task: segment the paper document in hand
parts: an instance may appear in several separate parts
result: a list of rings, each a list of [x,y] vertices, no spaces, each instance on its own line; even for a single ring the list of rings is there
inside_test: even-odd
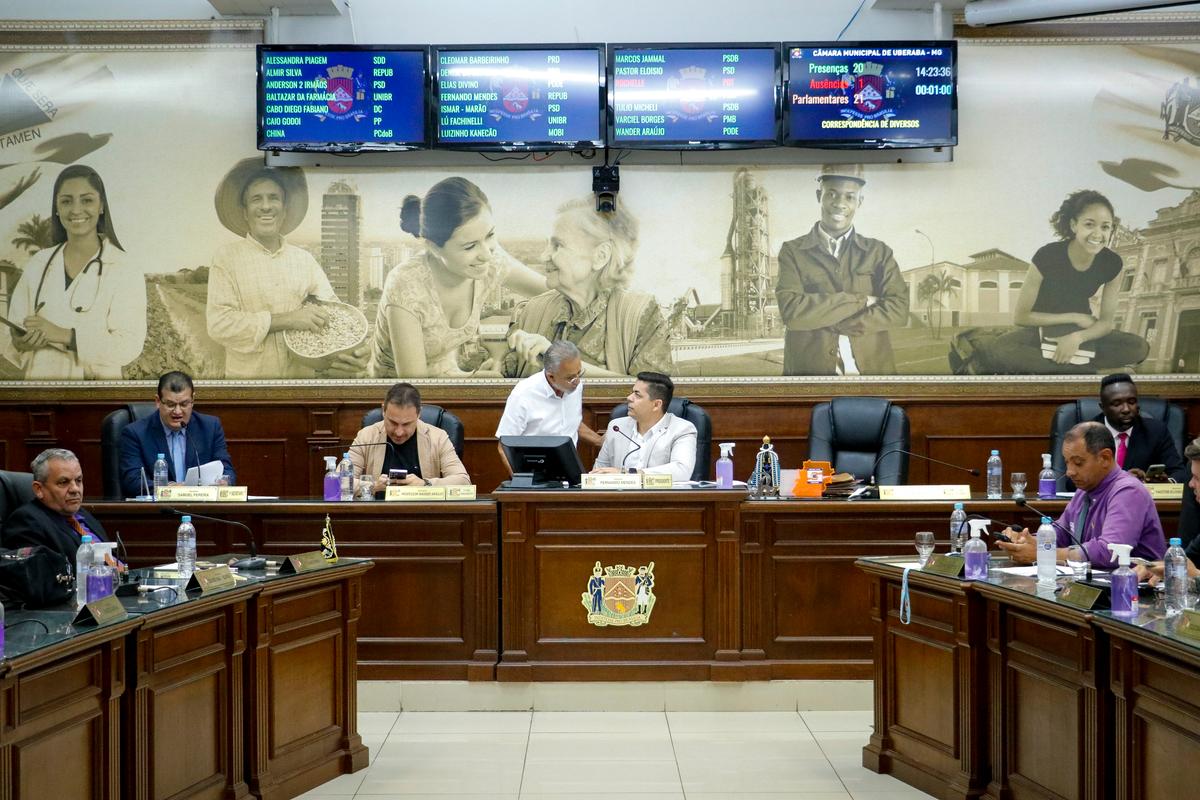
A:
[[[198,467],[191,467],[187,470],[184,481],[184,485],[191,486],[215,486],[224,474],[224,464],[218,460],[213,460]]]

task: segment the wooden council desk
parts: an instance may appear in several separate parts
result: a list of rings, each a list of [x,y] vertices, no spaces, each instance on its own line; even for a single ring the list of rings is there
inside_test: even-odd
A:
[[[287,800],[337,776],[366,767],[368,754],[356,730],[356,627],[362,603],[362,579],[371,562],[344,559],[333,567],[295,576],[258,575],[226,591],[180,597],[175,589],[120,599],[131,615],[123,621],[92,628],[71,626],[74,611],[36,611],[11,613],[0,677],[0,797],[13,800],[42,800],[46,798],[257,798]]]
[[[1179,637],[1160,604],[1151,604],[1132,620],[1121,620],[1106,612],[1089,613],[1058,600],[1053,590],[1040,589],[1034,579],[991,572],[987,581],[963,581],[912,570],[908,579],[911,619],[901,620],[902,570],[890,559],[863,559],[858,564],[871,581],[872,620],[875,626],[875,729],[863,752],[864,767],[886,773],[940,798],[1154,798],[1179,798],[1194,792],[1186,769],[1200,754],[1200,644]]]
[[[741,490],[565,491],[499,491],[474,502],[419,503],[283,501],[178,505],[179,509],[238,521],[252,530],[259,552],[294,553],[315,548],[327,513],[331,518],[341,555],[372,559],[376,565],[363,579],[365,601],[359,628],[359,675],[365,679],[446,680],[684,680],[871,679],[874,658],[868,577],[853,567],[864,556],[913,554],[913,533],[931,529],[944,543],[952,501],[752,501]],[[654,566],[654,606],[643,625],[594,624],[584,598],[597,560],[602,568]],[[88,505],[110,531],[120,530],[135,565],[173,560],[176,521],[153,503],[107,502]],[[200,555],[247,551],[245,531],[233,525],[196,520]],[[1005,521],[1035,522],[1035,514],[1008,501],[974,500],[966,508]],[[1173,530],[1178,501],[1159,503],[1165,526]],[[1046,510],[1061,511],[1063,501],[1046,501]]]

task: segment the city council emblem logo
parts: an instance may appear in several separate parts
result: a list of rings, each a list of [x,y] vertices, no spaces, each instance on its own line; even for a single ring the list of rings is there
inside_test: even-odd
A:
[[[648,623],[656,598],[653,591],[654,583],[654,562],[638,567],[628,567],[622,564],[604,567],[597,560],[592,571],[592,575],[582,596],[582,603],[587,611],[587,623],[600,627],[611,626],[638,626]]]
[[[522,120],[537,121],[543,114],[541,107],[542,93],[526,81],[507,77],[492,80],[490,87],[497,95],[501,102],[500,106],[491,108],[487,114],[497,122],[504,120]]]
[[[1193,145],[1200,146],[1200,87],[1192,85],[1189,78],[1184,78],[1169,89],[1167,95],[1160,108],[1160,117],[1165,123],[1163,139],[1175,141],[1183,140]]]
[[[315,115],[322,121],[328,118],[338,121],[349,119],[360,121],[366,116],[363,111],[354,109],[355,101],[365,99],[365,92],[361,76],[355,76],[355,68],[343,65],[337,65],[326,68],[326,76],[318,76],[314,81],[315,88],[326,93],[326,103],[330,113],[326,115],[320,114]]]

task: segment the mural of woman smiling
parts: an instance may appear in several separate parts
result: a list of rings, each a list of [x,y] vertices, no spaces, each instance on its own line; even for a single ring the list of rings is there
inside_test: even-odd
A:
[[[525,297],[546,291],[545,278],[507,254],[498,243],[489,200],[474,182],[453,176],[434,185],[422,199],[412,194],[405,198],[401,212],[401,228],[424,242],[423,250],[388,274],[377,313],[371,372],[377,377],[453,377],[471,374],[460,368],[458,358],[460,347],[478,341],[480,317],[484,299],[500,284]],[[500,376],[487,362],[474,374]]]
[[[146,332],[146,292],[144,274],[129,263],[116,235],[103,181],[95,170],[82,164],[65,167],[56,179],[52,195],[51,222],[54,245],[32,255],[10,298],[9,319],[25,331],[21,334],[11,329],[10,359],[21,368],[26,379],[78,380],[83,379],[120,379],[122,366],[134,360],[143,348]]]

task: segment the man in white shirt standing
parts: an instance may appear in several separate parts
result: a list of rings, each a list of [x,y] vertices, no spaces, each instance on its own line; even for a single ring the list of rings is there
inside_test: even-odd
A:
[[[518,381],[510,394],[495,435],[498,439],[503,436],[570,436],[577,446],[579,438],[590,444],[599,445],[602,441],[598,434],[582,422],[583,369],[580,352],[573,342],[560,340],[552,343],[542,355],[543,370]],[[497,446],[504,464],[509,466],[502,447],[498,442]]]
[[[696,458],[697,430],[691,422],[677,417],[667,411],[673,396],[673,382],[667,375],[653,372],[641,372],[637,376],[632,390],[627,398],[629,417],[610,420],[601,451],[592,470],[596,473],[611,473],[633,471],[671,474],[673,482],[684,482],[691,479]]]

